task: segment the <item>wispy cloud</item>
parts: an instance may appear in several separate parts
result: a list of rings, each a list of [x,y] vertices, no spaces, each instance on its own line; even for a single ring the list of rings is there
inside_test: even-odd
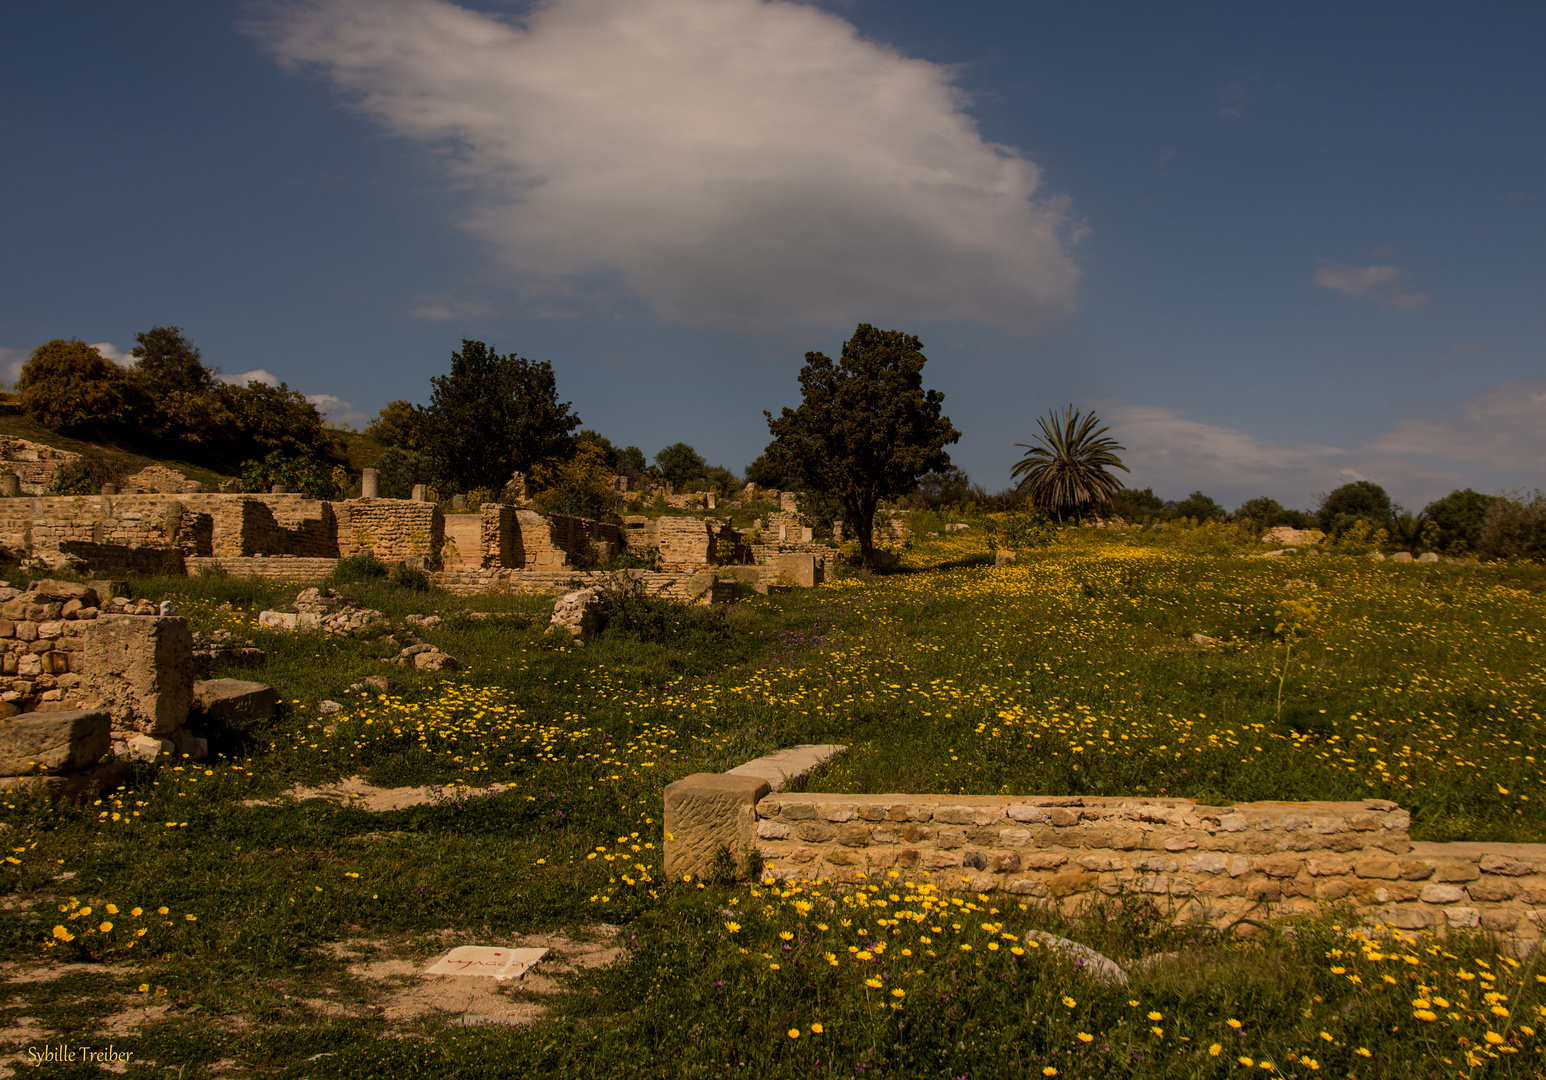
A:
[[[0,371],[8,384],[14,384],[19,376],[22,367],[30,356],[30,352],[25,350],[0,347]]]
[[[223,383],[244,386],[251,382],[257,382],[271,387],[278,386],[280,380],[267,370],[259,368],[236,374],[221,374],[216,377]]]
[[[334,395],[326,394],[310,394],[305,399],[315,406],[323,416],[324,420],[332,426],[358,428],[364,425],[369,419],[363,411]]]
[[[128,368],[134,366],[136,358],[129,352],[120,351],[113,345],[107,342],[93,343],[90,347],[95,349],[105,358],[121,367]]]
[[[462,8],[443,0],[293,0],[270,5],[247,26],[285,67],[320,71],[359,109],[395,133],[424,141],[446,156],[449,175],[474,198],[463,226],[495,247],[532,301],[564,297],[575,281],[619,280],[668,320],[740,330],[852,324],[857,318],[972,319],[1028,331],[1060,321],[1073,310],[1079,274],[1067,250],[1078,227],[1065,199],[1040,192],[1040,170],[1016,150],[981,138],[949,69],[863,39],[844,18],[787,0],[546,0],[520,19]]]
[[[1449,459],[1483,464],[1499,471],[1539,476],[1546,475],[1546,380],[1518,380],[1492,386],[1438,415],[1405,418],[1369,446],[1375,452]]]
[[[1403,284],[1406,274],[1401,268],[1391,265],[1373,265],[1357,267],[1328,262],[1317,268],[1312,277],[1314,284],[1329,289],[1349,298],[1366,300],[1379,306],[1404,311],[1414,311],[1431,299],[1428,293],[1407,290]]]
[[[1262,492],[1306,506],[1311,495],[1353,480],[1370,479],[1386,486],[1398,498],[1417,508],[1454,488],[1469,485],[1485,490],[1523,485],[1536,487],[1546,470],[1546,380],[1520,380],[1492,386],[1435,414],[1406,417],[1370,440],[1345,447],[1311,444],[1270,444],[1242,430],[1195,420],[1175,409],[1096,401],[1097,411],[1126,450],[1121,456],[1133,471],[1129,484],[1152,487],[1171,498],[1199,488],[1231,506]]]
[[[407,313],[412,318],[435,321],[449,321],[487,317],[496,314],[496,309],[489,303],[480,299],[460,299],[442,294],[425,294],[412,298]]]

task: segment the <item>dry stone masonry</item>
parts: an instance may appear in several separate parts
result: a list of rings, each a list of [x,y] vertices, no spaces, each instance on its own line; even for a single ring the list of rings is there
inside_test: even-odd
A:
[[[776,879],[849,881],[894,870],[949,890],[1004,894],[1073,912],[1097,895],[1138,894],[1167,905],[1178,919],[1227,927],[1239,921],[1320,912],[1337,905],[1403,929],[1480,929],[1537,940],[1546,921],[1546,845],[1411,843],[1408,813],[1389,801],[1284,803],[1261,802],[1214,808],[1180,799],[772,793],[764,778],[734,774],[696,774],[666,788],[666,873],[703,875],[721,845],[736,853],[755,845]]]

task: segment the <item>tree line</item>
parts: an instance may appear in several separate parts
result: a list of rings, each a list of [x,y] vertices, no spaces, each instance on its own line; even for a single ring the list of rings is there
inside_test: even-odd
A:
[[[946,448],[961,437],[942,410],[943,394],[923,388],[924,348],[916,336],[860,323],[836,359],[809,351],[799,375],[800,405],[764,415],[772,439],[743,476],[763,487],[802,490],[815,515],[843,520],[857,538],[865,567],[877,563],[872,522],[882,503],[961,512],[1033,508],[1058,521],[1110,514],[1132,521],[1230,521],[1259,534],[1272,526],[1319,527],[1335,539],[1354,532],[1376,543],[1493,557],[1546,555],[1546,494],[1525,498],[1457,490],[1414,513],[1401,508],[1378,483],[1355,480],[1319,497],[1315,510],[1292,510],[1263,495],[1229,511],[1200,490],[1177,502],[1122,485],[1113,470],[1128,471],[1117,444],[1093,412],[1051,410],[1010,474],[1016,485],[992,496],[952,465]],[[415,482],[498,499],[516,473],[526,477],[527,493],[549,510],[594,517],[612,508],[617,475],[636,490],[666,482],[679,491],[736,492],[743,480],[681,441],[660,449],[651,464],[637,446],[620,446],[581,423],[570,402],[560,402],[553,367],[464,338],[446,373],[432,377],[427,405],[400,400],[386,404],[365,431],[384,447],[376,462],[384,495],[405,497]],[[215,468],[240,469],[246,490],[264,490],[276,480],[319,497],[341,496],[340,450],[313,404],[285,385],[225,382],[177,327],[157,327],[136,335],[133,366],[121,368],[78,339],[56,339],[38,347],[23,367],[17,386],[23,408],[45,428],[128,441],[142,448],[196,453]]]

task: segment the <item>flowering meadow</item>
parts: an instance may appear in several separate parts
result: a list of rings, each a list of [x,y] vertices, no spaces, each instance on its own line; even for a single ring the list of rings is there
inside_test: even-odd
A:
[[[1350,554],[1261,559],[1253,542],[1225,529],[1071,530],[995,569],[983,521],[973,529],[917,539],[894,572],[729,606],[657,611],[650,636],[616,625],[580,650],[545,637],[542,598],[455,598],[372,582],[338,586],[395,619],[397,639],[272,634],[256,628],[256,611],[284,604],[296,589],[216,578],[135,581],[135,595],[174,601],[197,630],[226,629],[269,652],[262,678],[282,692],[277,718],[212,732],[213,759],[141,767],[124,787],[80,808],[0,795],[0,960],[26,977],[0,1009],[0,1053],[20,1052],[38,1031],[77,1041],[107,1030],[144,1059],[207,1076],[264,1065],[283,1075],[501,1074],[712,1076],[1537,1076],[1546,973],[1500,940],[1407,937],[1333,919],[1220,938],[1134,899],[1102,897],[1079,918],[998,896],[940,893],[899,873],[850,885],[664,880],[661,788],[691,772],[720,771],[790,743],[841,742],[851,749],[802,782],[814,791],[1185,796],[1210,801],[1388,798],[1411,810],[1416,840],[1546,841],[1546,794],[1540,778],[1546,571],[1526,565],[1376,563]],[[391,989],[350,966],[348,948],[425,963],[451,943],[509,944],[528,934],[615,935],[622,953],[610,966],[569,975],[530,1026],[462,1026],[459,1015],[392,1020]],[[423,637],[463,660],[461,672],[437,675],[382,663],[401,647],[402,615],[436,611],[446,622]],[[293,795],[351,777],[385,788],[427,787],[428,802],[382,811]],[[1079,941],[1126,966],[1128,985],[1098,980],[1047,934]],[[387,675],[389,690],[353,689],[365,675]]]

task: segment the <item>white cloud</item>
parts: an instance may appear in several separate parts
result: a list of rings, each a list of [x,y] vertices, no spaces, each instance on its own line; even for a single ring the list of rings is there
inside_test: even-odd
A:
[[[473,319],[495,315],[497,310],[485,301],[478,299],[460,299],[442,294],[425,294],[412,298],[412,305],[406,313],[412,318],[435,321],[451,321],[463,319]]]
[[[135,364],[136,359],[130,352],[121,352],[110,343],[105,342],[91,344],[90,347],[95,349],[105,358],[121,367],[130,368]]]
[[[350,403],[330,394],[310,394],[305,399],[317,408],[327,423],[335,427],[345,427],[358,428],[363,426],[369,419],[364,412]]]
[[[1500,472],[1533,474],[1538,477],[1546,472],[1546,380],[1518,380],[1493,386],[1455,405],[1447,415],[1405,418],[1371,444],[1370,449],[1382,453],[1446,458],[1464,462],[1481,463]]]
[[[1414,312],[1431,298],[1428,293],[1408,291],[1401,284],[1406,275],[1404,270],[1392,265],[1376,265],[1352,267],[1334,263],[1326,263],[1319,267],[1311,277],[1315,284],[1350,298],[1367,300],[1379,306]]]
[[[13,385],[19,377],[21,369],[31,355],[30,351],[0,347],[0,369],[6,383]]]
[[[1079,272],[1066,250],[1077,227],[1063,198],[1037,194],[1041,172],[1015,150],[981,139],[949,69],[862,39],[843,18],[788,0],[545,0],[521,20],[465,9],[443,0],[295,0],[274,5],[247,26],[287,68],[318,68],[360,109],[394,132],[433,144],[474,200],[463,226],[493,246],[537,303],[616,278],[669,320],[745,331],[887,319],[976,319],[1025,331],[1055,323],[1073,310]]]
[[[257,382],[272,387],[278,386],[280,380],[267,370],[259,368],[233,375],[220,374],[216,377],[223,383],[244,386],[250,382]]]

